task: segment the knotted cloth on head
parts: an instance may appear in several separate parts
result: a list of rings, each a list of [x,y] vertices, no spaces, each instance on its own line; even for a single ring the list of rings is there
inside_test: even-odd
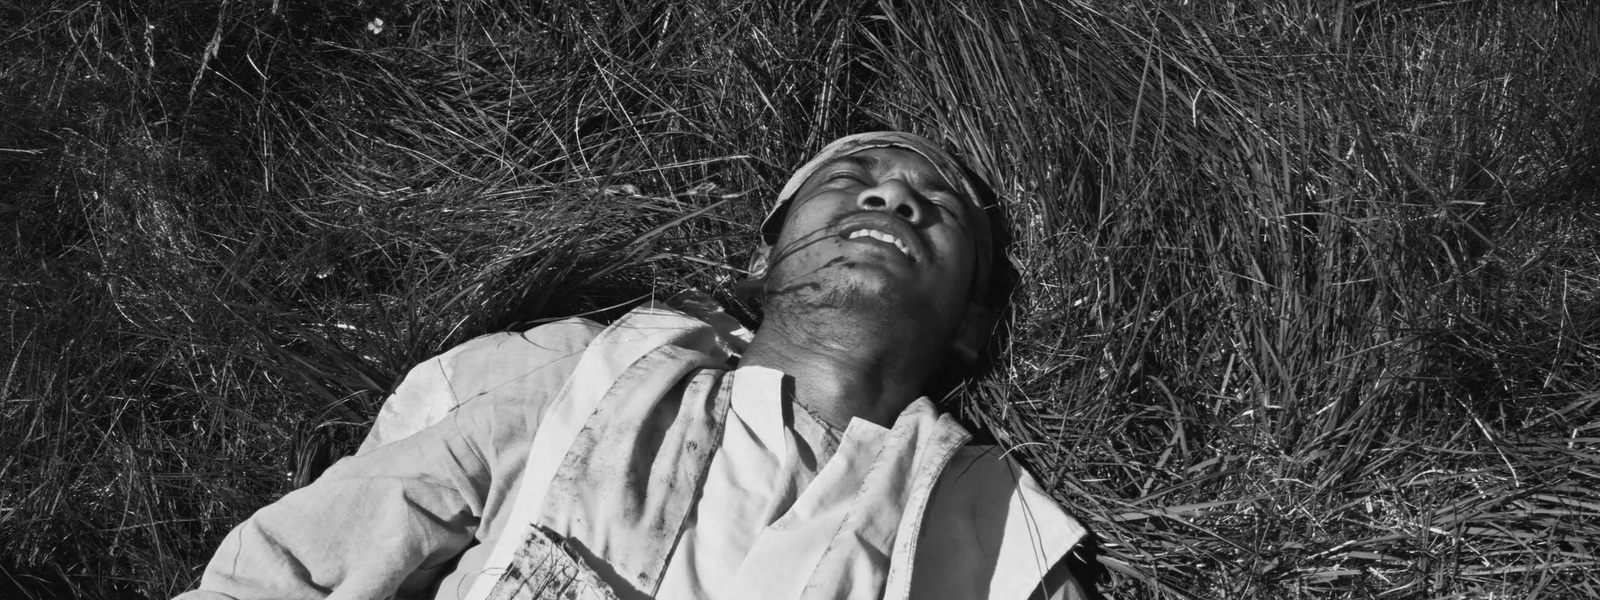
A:
[[[749,268],[751,280],[759,280],[766,276],[772,247],[777,241],[791,201],[813,174],[834,159],[874,148],[901,148],[915,152],[928,160],[952,188],[960,191],[963,198],[974,210],[969,212],[970,220],[967,224],[973,233],[976,256],[973,290],[975,294],[987,294],[994,272],[994,237],[989,210],[996,204],[990,187],[953,155],[926,138],[905,132],[880,131],[850,135],[831,142],[795,172],[785,185],[761,226],[761,245],[757,250]]]

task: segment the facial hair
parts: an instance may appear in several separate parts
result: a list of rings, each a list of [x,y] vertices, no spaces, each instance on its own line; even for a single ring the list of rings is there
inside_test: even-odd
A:
[[[803,275],[789,273],[785,261],[776,260],[766,280],[764,310],[769,316],[784,315],[799,322],[830,323],[845,321],[858,325],[876,325],[873,330],[891,332],[900,327],[929,325],[922,320],[939,321],[950,317],[936,314],[936,308],[927,305],[927,299],[907,294],[893,286],[866,285],[849,272],[855,268],[850,258],[840,257],[830,261],[817,270]],[[919,322],[908,323],[912,318]],[[813,329],[825,330],[826,326]]]
[[[928,327],[934,323],[950,322],[961,315],[945,315],[925,297],[888,282],[871,282],[875,274],[857,272],[856,257],[837,256],[808,272],[798,272],[795,262],[787,259],[811,244],[831,239],[843,221],[857,213],[848,212],[834,216],[827,225],[786,245],[787,250],[773,252],[763,286],[763,311],[769,319],[778,314],[796,324],[810,322],[809,330],[816,332],[831,330],[830,324],[845,322],[862,327],[864,331],[876,331],[891,335],[901,327]],[[868,270],[876,267],[861,265]]]

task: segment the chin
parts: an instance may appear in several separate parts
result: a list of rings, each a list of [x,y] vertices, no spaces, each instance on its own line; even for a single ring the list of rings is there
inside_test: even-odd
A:
[[[914,319],[915,315],[926,314],[929,308],[919,299],[910,297],[904,293],[902,288],[880,278],[863,276],[859,277],[836,277],[826,283],[809,282],[777,289],[768,288],[766,309],[794,314],[827,313],[831,319],[846,316],[851,319],[865,319],[882,322]]]

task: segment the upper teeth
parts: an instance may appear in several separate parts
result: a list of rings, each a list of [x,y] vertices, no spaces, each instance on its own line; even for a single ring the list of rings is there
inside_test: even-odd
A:
[[[892,244],[898,248],[903,253],[909,256],[910,252],[906,244],[896,237],[890,234],[881,231],[869,229],[861,229],[853,232],[848,235],[847,239],[853,239],[864,236]]]

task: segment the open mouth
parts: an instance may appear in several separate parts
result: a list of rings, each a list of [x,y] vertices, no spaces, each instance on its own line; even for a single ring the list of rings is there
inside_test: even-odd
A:
[[[897,236],[881,230],[866,227],[847,232],[844,236],[846,240],[854,240],[865,237],[869,238],[889,244],[896,248],[904,255],[908,258],[914,259],[911,254],[909,246]]]

